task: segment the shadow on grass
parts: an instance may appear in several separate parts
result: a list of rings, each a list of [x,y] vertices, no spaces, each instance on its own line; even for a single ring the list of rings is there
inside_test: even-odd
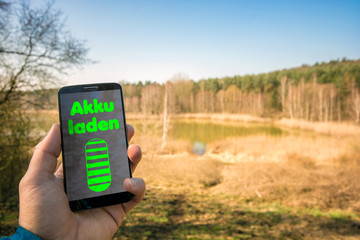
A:
[[[335,239],[360,239],[360,223],[357,218],[339,214],[332,216],[328,214],[311,214],[307,211],[299,211],[283,207],[279,204],[273,204],[252,199],[239,199],[234,196],[215,196],[196,194],[176,194],[147,190],[146,196],[142,202],[130,212],[126,219],[115,234],[114,239],[241,239]],[[0,236],[10,235],[15,232],[17,223],[14,219],[9,222],[0,222]]]
[[[219,199],[215,197],[200,195],[190,195],[157,193],[150,191],[143,202],[138,206],[128,215],[127,219],[119,229],[113,238],[118,239],[183,239],[187,238],[194,239],[226,239],[230,238],[239,239],[290,239],[317,238],[360,238],[360,222],[351,218],[343,217],[334,218],[323,216],[315,216],[308,214],[271,207],[266,207],[244,201],[234,202],[233,199]]]
[[[0,223],[0,238],[4,236],[9,236],[15,233],[17,226],[15,225],[10,224],[6,224]]]

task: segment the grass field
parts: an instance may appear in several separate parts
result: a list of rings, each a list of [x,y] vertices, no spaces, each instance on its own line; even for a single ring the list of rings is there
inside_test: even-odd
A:
[[[276,201],[270,202],[252,198],[240,198],[233,195],[197,193],[172,193],[168,191],[150,188],[147,192],[145,199],[127,218],[115,235],[114,239],[318,239],[359,239],[360,225],[355,215],[340,211],[322,211],[318,209],[300,209],[287,207]]]
[[[230,137],[209,143],[205,154],[201,156],[192,153],[189,142],[177,139],[169,138],[165,149],[160,149],[162,139],[153,133],[147,134],[140,129],[132,142],[141,145],[144,153],[143,161],[134,175],[143,177],[147,183],[148,189],[145,200],[128,217],[124,224],[114,236],[118,239],[130,239],[134,237],[138,239],[278,239],[360,239],[360,137],[357,126],[326,123],[318,128],[319,124],[300,124],[286,127],[291,130],[295,128],[301,130],[279,136],[264,135],[260,134],[240,137]],[[339,128],[335,131],[329,132],[328,127],[335,126]]]
[[[149,120],[151,127],[137,126],[137,118],[127,120],[135,126],[136,134],[131,143],[139,144],[143,151],[143,160],[133,176],[145,178],[147,189],[144,201],[131,211],[113,239],[360,239],[360,127],[355,125],[334,123],[315,124],[282,120],[273,124],[281,127],[286,134],[278,135],[258,134],[239,137],[232,136],[207,143],[205,154],[200,156],[192,152],[192,143],[183,139],[177,139],[169,136],[165,148],[161,150],[161,123],[155,117]],[[0,228],[2,234],[12,234],[17,224],[17,213],[8,209]],[[44,134],[57,118],[56,113],[46,113],[37,124],[38,134]],[[231,124],[225,119],[216,119],[211,121],[223,121],[223,124]],[[338,129],[330,131],[333,127]]]

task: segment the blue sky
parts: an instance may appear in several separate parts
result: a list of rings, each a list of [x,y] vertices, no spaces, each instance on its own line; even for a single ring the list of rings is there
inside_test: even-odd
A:
[[[86,40],[91,50],[89,56],[98,63],[85,66],[81,71],[75,70],[63,79],[67,84],[118,81],[125,80],[131,82],[148,80],[162,82],[168,80],[177,73],[187,74],[193,80],[211,77],[219,77],[259,73],[266,72],[345,57],[352,59],[360,59],[360,1],[299,1],[295,0],[281,1],[237,1],[173,0],[163,1],[111,0],[107,1],[77,0],[56,0],[55,7],[63,11],[69,30],[75,37]]]

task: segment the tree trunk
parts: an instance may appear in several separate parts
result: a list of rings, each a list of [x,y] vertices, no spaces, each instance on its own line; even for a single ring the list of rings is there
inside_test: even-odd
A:
[[[166,145],[166,140],[168,129],[168,91],[166,83],[165,86],[164,100],[163,115],[163,132],[162,141],[161,150],[165,150],[164,149]]]
[[[281,78],[280,82],[281,92],[280,90],[281,94],[281,102],[282,112],[284,115],[286,108],[285,106],[286,102],[286,91],[287,81],[287,77],[285,76]]]

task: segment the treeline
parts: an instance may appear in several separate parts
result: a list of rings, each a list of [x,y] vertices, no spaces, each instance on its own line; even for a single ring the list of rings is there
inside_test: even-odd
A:
[[[300,67],[262,74],[205,79],[198,81],[194,81],[181,74],[175,76],[164,84],[160,84],[152,82],[122,83],[124,89],[125,107],[127,112],[141,112],[145,114],[159,114],[163,112],[164,106],[164,97],[166,92],[168,99],[166,103],[168,113],[239,113],[270,117],[284,117],[314,121],[332,121],[353,120],[359,123],[360,119],[360,60],[334,60],[327,63],[317,63],[312,66],[304,65]]]
[[[283,117],[313,121],[353,121],[360,122],[360,60],[348,60],[344,59],[331,61],[327,63],[318,63],[312,66],[304,65],[300,67],[262,74],[205,79],[198,81],[193,81],[185,75],[178,74],[164,84],[149,81],[133,83],[121,83],[124,91],[125,107],[126,112],[149,114],[162,114],[164,110],[164,103],[169,114],[183,113],[232,113],[249,114],[264,117]],[[24,105],[27,110],[39,104],[39,108],[57,109],[57,89],[49,89],[29,92],[24,95],[28,102],[32,102],[30,106]],[[165,104],[165,92],[168,98]]]

